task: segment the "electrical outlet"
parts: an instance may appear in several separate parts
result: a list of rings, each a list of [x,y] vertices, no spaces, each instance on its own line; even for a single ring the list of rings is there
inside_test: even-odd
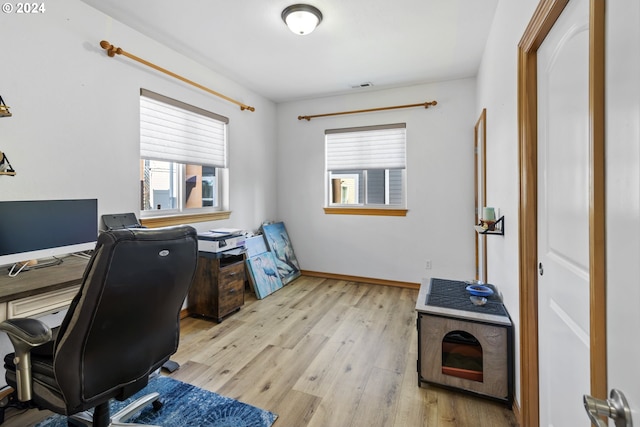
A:
[[[432,264],[430,259],[427,259],[425,263],[425,267],[426,269],[430,269],[432,268]]]

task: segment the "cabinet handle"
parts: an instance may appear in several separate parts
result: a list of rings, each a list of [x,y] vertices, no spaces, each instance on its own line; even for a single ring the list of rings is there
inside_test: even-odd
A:
[[[230,294],[234,294],[236,291],[237,290],[233,288],[229,290],[228,293]]]

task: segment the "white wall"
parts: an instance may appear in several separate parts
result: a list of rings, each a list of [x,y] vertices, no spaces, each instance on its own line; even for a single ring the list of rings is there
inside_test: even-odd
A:
[[[624,393],[633,412],[632,417],[636,425],[640,420],[640,386],[636,368],[640,355],[640,344],[636,338],[640,319],[638,304],[640,300],[640,234],[640,80],[640,4],[635,0],[611,0],[606,3],[606,124],[606,181],[607,219],[606,227],[607,247],[607,310],[608,388],[617,388]]]
[[[306,270],[417,283],[424,277],[430,276],[465,279],[473,279],[475,266],[473,220],[473,130],[476,119],[475,78],[394,89],[356,92],[352,94],[279,104],[277,116],[278,142],[278,219],[284,221],[302,268]],[[332,215],[324,214],[324,130],[328,129],[400,122],[407,123],[407,159],[408,212],[407,217]],[[438,105],[429,109],[417,108],[329,117],[298,121],[297,116],[426,102],[436,100]],[[425,270],[425,259],[432,260],[432,270]]]
[[[229,117],[231,210],[231,219],[214,224],[255,230],[265,218],[274,217],[276,210],[276,176],[273,165],[276,161],[275,118],[276,109],[273,103],[117,22],[77,0],[47,4],[46,13],[39,15],[2,14],[2,32],[8,37],[2,45],[2,66],[0,70],[0,94],[11,108],[14,117],[0,119],[0,150],[5,152],[17,173],[15,177],[0,177],[0,200],[20,200],[55,198],[98,198],[100,213],[139,212],[139,88],[145,88]],[[109,58],[99,44],[103,38],[129,52],[256,108],[256,112],[241,111],[239,107],[122,56]],[[199,223],[196,228],[209,229],[212,223]]]
[[[487,205],[499,208],[501,215],[505,216],[505,237],[490,236],[487,238],[488,282],[497,286],[503,295],[504,302],[513,320],[515,336],[515,396],[518,401],[520,393],[519,283],[518,234],[519,175],[518,164],[517,93],[517,46],[538,3],[538,0],[523,0],[516,2],[509,0],[500,0],[496,12],[477,79],[477,96],[476,113],[478,117],[483,108],[487,108]]]

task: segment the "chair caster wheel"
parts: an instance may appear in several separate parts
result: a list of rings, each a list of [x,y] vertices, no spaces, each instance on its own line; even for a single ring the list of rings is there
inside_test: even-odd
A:
[[[161,409],[163,405],[163,402],[160,400],[156,400],[152,402],[153,409],[157,411]]]

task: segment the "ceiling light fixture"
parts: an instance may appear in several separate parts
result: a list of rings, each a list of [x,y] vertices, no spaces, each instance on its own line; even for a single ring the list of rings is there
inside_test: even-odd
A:
[[[293,33],[301,35],[306,35],[310,33],[319,25],[323,18],[322,13],[316,7],[305,4],[295,4],[284,9],[281,15],[282,19]]]

